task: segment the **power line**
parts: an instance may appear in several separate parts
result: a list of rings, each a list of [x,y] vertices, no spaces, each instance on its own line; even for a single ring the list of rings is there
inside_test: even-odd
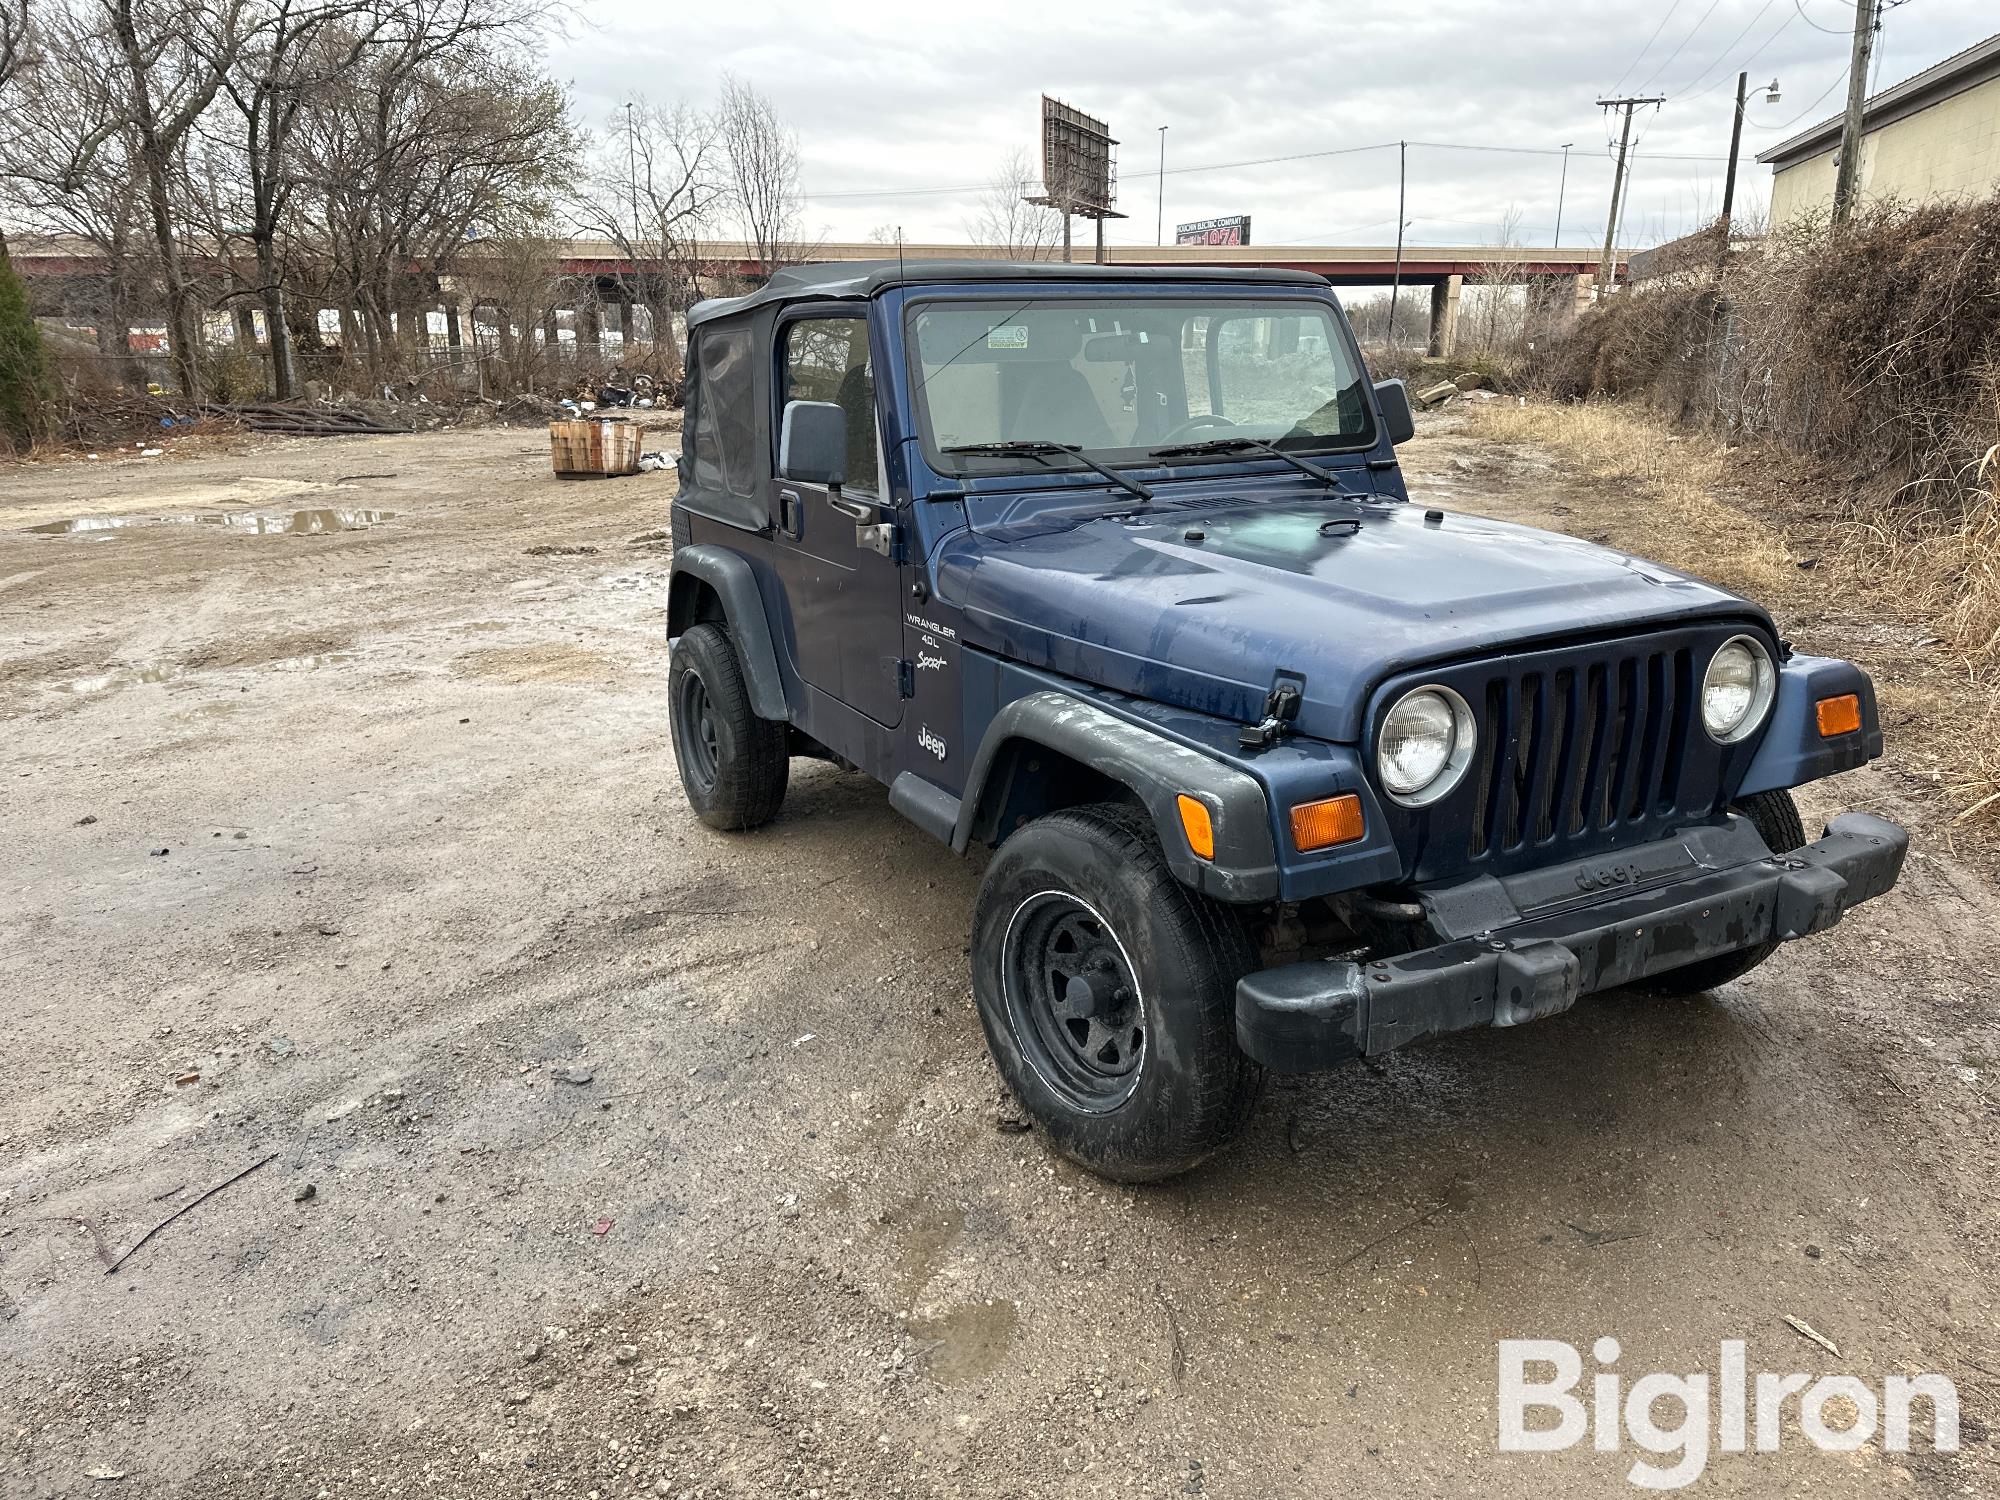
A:
[[[1643,89],[1650,86],[1678,57],[1685,47],[1700,31],[1702,27],[1714,12],[1721,0],[1711,0],[1709,7],[1697,21],[1689,33],[1667,58],[1639,87]]]
[[[1778,27],[1746,57],[1740,61],[1739,67],[1746,69],[1799,17],[1794,14],[1785,16]],[[1674,96],[1677,102],[1686,103],[1705,96],[1728,81],[1728,75],[1726,71],[1703,89],[1691,94],[1685,93]]]
[[[1672,97],[1680,99],[1696,84],[1702,81],[1715,66],[1731,56],[1736,48],[1771,7],[1775,0],[1765,0],[1738,34],[1721,51],[1715,59],[1698,73]],[[1747,58],[1739,67],[1747,67]]]
[[[1805,20],[1807,24],[1817,30],[1830,35],[1845,36],[1849,34],[1846,30],[1825,27],[1816,22],[1805,12],[1803,0],[1792,0],[1799,18]]]
[[[1653,45],[1678,7],[1680,0],[1673,1],[1644,45],[1611,86],[1613,91],[1622,85]]]
[[[1165,175],[1182,175],[1249,168],[1395,149],[1397,141],[1236,161],[1170,168]],[[945,195],[987,191],[992,183],[949,186],[844,190],[803,194],[806,201],[863,200]],[[1408,147],[1444,151],[1549,156],[1561,156],[1561,148],[1514,146],[1481,143],[1408,140]],[[1727,160],[1724,156],[1696,154],[1650,154],[1648,160],[1715,163]],[[1159,172],[1120,172],[1120,182],[1146,181],[1160,176]]]

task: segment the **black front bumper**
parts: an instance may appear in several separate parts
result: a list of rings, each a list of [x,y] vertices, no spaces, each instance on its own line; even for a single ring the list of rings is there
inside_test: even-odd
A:
[[[1819,841],[1774,857],[1741,817],[1615,854],[1501,879],[1489,877],[1441,892],[1421,892],[1433,930],[1447,935],[1435,946],[1378,961],[1323,960],[1284,965],[1247,976],[1237,986],[1237,1035],[1244,1052],[1270,1068],[1297,1072],[1391,1050],[1426,1037],[1485,1025],[1510,1026],[1567,1010],[1578,998],[1714,956],[1820,932],[1836,923],[1848,908],[1890,890],[1900,873],[1909,838],[1901,827],[1871,815],[1851,812],[1834,818]]]

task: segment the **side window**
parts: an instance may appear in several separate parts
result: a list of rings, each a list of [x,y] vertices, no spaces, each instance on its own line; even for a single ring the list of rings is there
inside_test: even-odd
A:
[[[878,447],[875,401],[866,322],[860,318],[806,318],[787,324],[784,337],[780,401],[807,400],[838,403],[846,414],[848,489],[873,495],[878,488]]]
[[[718,486],[734,496],[755,496],[762,457],[758,447],[751,336],[747,327],[721,329],[710,327],[701,335],[701,402],[696,417],[712,431],[715,452],[710,464]],[[707,450],[706,442],[697,442],[697,478],[703,474],[700,465]]]
[[[685,442],[690,463],[691,486],[697,489],[720,490],[723,484],[712,404],[708,398],[702,373],[709,336],[699,333],[687,353],[684,406],[687,422]]]

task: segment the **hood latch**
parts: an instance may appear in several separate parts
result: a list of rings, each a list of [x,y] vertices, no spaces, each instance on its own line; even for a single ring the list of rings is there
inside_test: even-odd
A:
[[[1244,748],[1259,748],[1268,747],[1289,731],[1296,718],[1303,699],[1304,679],[1294,674],[1279,673],[1267,697],[1261,722],[1244,726],[1239,731],[1239,745]]]

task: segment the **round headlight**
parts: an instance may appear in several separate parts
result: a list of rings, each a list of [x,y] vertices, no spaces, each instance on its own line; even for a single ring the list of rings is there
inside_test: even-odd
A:
[[[1471,759],[1477,733],[1470,709],[1461,696],[1447,687],[1426,685],[1400,697],[1384,719],[1378,743],[1377,766],[1384,787],[1398,802],[1417,807],[1438,799],[1454,788]]]
[[[1751,636],[1737,636],[1724,643],[1712,658],[1704,678],[1702,690],[1702,716],[1707,733],[1721,743],[1731,743],[1742,739],[1760,727],[1775,697],[1775,671],[1769,652]]]

